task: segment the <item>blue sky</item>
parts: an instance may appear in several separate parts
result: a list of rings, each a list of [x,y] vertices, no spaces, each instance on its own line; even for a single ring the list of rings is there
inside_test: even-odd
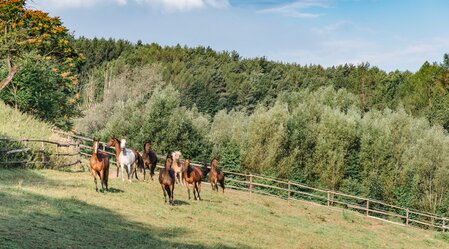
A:
[[[350,63],[356,64],[366,62],[385,70],[390,71],[398,69],[416,71],[425,61],[441,63],[444,53],[449,53],[449,1],[443,0],[283,0],[272,0],[160,0],[34,0],[30,7],[44,10],[55,16],[59,16],[67,27],[77,36],[115,38],[122,38],[135,42],[139,39],[146,43],[156,42],[163,45],[209,46],[216,50],[236,50],[243,57],[265,56],[271,60],[302,64],[318,64],[329,66]]]

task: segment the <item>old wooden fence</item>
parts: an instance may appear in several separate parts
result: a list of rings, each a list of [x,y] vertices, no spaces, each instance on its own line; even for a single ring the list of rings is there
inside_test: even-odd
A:
[[[0,146],[0,166],[7,167],[13,165],[44,165],[42,166],[50,165],[54,168],[67,167],[81,163],[79,143],[61,143],[53,141],[41,139],[22,139],[0,138],[0,142],[2,146]],[[31,143],[35,146],[30,146]]]
[[[371,217],[397,224],[414,226],[427,229],[432,228],[439,230],[446,231],[449,227],[449,218],[443,217],[438,215],[389,204],[376,200],[342,193],[335,191],[311,187],[304,184],[283,179],[278,179],[257,174],[225,171],[226,177],[226,188],[248,191],[250,195],[254,193],[278,197],[290,202],[295,200],[304,201],[308,201],[324,205],[340,207],[350,209]],[[91,149],[92,139],[72,134],[56,131],[61,135],[66,136],[74,141],[79,155],[90,157],[91,153]],[[111,162],[115,164],[115,152],[113,148],[108,148],[105,142],[100,142],[101,149],[111,155]],[[196,166],[202,166],[198,163],[191,163]],[[31,143],[31,140],[26,141]]]

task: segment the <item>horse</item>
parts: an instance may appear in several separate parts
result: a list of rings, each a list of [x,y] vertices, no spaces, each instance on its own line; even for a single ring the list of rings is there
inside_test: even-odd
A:
[[[189,158],[184,161],[184,169],[183,176],[188,192],[189,200],[191,199],[190,194],[190,190],[189,185],[192,185],[193,187],[194,200],[198,200],[195,193],[195,189],[198,195],[198,199],[201,200],[200,194],[201,188],[201,183],[203,176],[203,172],[200,167],[191,167]]]
[[[151,144],[150,142],[146,142],[144,145],[144,149],[142,153],[143,166],[144,182],[145,180],[146,173],[145,169],[148,168],[150,171],[151,180],[153,180],[154,172],[155,169],[158,161],[157,154],[153,151],[151,149]]]
[[[113,147],[115,148],[116,156],[116,160],[117,172],[116,176],[118,177],[119,176],[120,162],[120,153],[121,155],[120,141],[115,137],[113,137],[108,141],[107,146],[109,147]],[[132,175],[133,173],[138,181],[138,178],[136,169],[138,166],[141,170],[143,167],[143,161],[142,157],[137,150],[132,148],[133,149],[131,149],[134,154],[134,157],[138,160],[134,160],[134,164],[132,170]],[[122,181],[123,179],[123,170],[122,172]]]
[[[213,159],[211,163],[211,166],[209,172],[210,172],[210,176],[209,177],[213,192],[215,189],[218,193],[218,184],[219,182],[223,192],[224,193],[225,186],[224,183],[224,172],[217,167],[218,163],[218,161],[217,159]]]
[[[183,179],[182,178],[183,166],[180,162],[181,152],[179,151],[174,151],[172,154],[172,160],[173,158],[172,166],[171,166],[175,174],[175,179],[177,184],[181,183],[181,185],[184,185]],[[179,176],[179,181],[178,179]]]
[[[174,205],[173,195],[174,193],[175,179],[175,174],[172,168],[171,167],[173,160],[171,155],[169,153],[166,158],[165,167],[161,169],[160,168],[159,177],[159,182],[161,186],[164,196],[165,203],[167,203],[167,193],[169,197],[169,203],[170,205]]]
[[[92,174],[94,178],[94,181],[96,188],[97,193],[98,191],[96,175],[100,177],[102,192],[104,192],[104,185],[106,189],[106,191],[108,191],[108,187],[109,165],[109,159],[107,154],[103,152],[98,152],[99,145],[99,141],[98,140],[94,138],[93,141],[92,151],[92,155],[90,161],[90,166]]]

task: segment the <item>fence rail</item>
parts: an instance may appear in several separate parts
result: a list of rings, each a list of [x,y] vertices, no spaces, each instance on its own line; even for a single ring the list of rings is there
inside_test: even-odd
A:
[[[448,223],[449,218],[408,208],[385,203],[381,201],[363,197],[346,194],[330,190],[316,188],[297,182],[250,173],[235,172],[223,170],[226,175],[226,183],[228,188],[246,191],[250,193],[255,193],[278,197],[290,201],[294,200],[307,201],[329,206],[335,206],[350,209],[362,213],[367,216],[403,225],[410,225],[422,228],[433,228],[444,231],[449,229]],[[56,131],[58,133],[79,141],[79,154],[85,156],[90,156],[91,146],[92,139],[77,135]],[[107,147],[106,142],[100,142],[103,151],[112,156],[111,162],[115,163],[115,151]],[[198,162],[191,162],[195,166],[203,166]]]

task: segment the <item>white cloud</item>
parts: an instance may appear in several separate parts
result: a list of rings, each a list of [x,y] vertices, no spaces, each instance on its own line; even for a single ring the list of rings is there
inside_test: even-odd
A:
[[[95,6],[101,4],[114,4],[122,6],[126,5],[131,2],[134,2],[157,9],[162,9],[169,12],[181,12],[188,11],[196,9],[211,8],[226,8],[230,6],[229,1],[227,0],[35,0],[33,5],[33,3],[29,4],[34,7],[48,9],[57,9],[80,8],[87,8]]]
[[[176,12],[180,12],[189,11],[195,9],[200,9],[208,7],[215,8],[225,8],[229,6],[228,0],[135,0],[139,3],[148,5],[151,7],[161,8],[166,11],[172,12],[172,11]]]
[[[308,12],[305,10],[314,7],[325,8],[329,6],[328,1],[324,0],[300,0],[295,2],[271,8],[269,8],[258,11],[260,13],[269,13],[280,14],[286,16],[298,18],[316,18],[323,15],[322,13],[316,13]]]
[[[127,0],[94,0],[34,0],[34,1],[29,4],[29,5],[34,6],[52,9],[74,8],[82,8],[91,7],[101,3],[112,3],[116,4],[123,5],[127,3]]]

